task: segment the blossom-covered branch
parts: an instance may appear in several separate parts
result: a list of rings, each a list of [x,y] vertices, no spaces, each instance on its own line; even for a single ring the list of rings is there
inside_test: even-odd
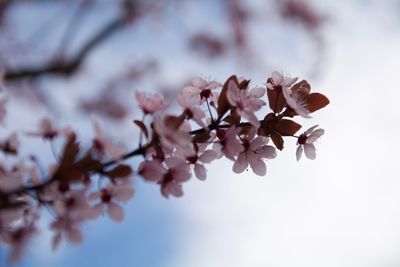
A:
[[[95,134],[90,147],[84,148],[78,141],[75,132],[68,128],[56,128],[49,119],[42,120],[38,131],[23,132],[25,136],[42,138],[54,146],[54,138],[65,138],[64,146],[60,155],[55,154],[58,163],[51,165],[45,172],[34,158],[14,162],[10,167],[2,166],[0,174],[0,241],[10,246],[11,250],[10,259],[15,260],[20,256],[24,246],[37,231],[37,222],[43,210],[47,210],[54,218],[49,228],[54,232],[52,243],[55,249],[63,239],[73,243],[80,243],[83,238],[80,227],[85,221],[96,219],[102,214],[107,214],[112,220],[121,221],[125,217],[121,204],[133,196],[132,176],[137,176],[158,186],[162,195],[166,198],[183,196],[183,186],[193,175],[200,180],[207,179],[207,165],[218,159],[226,158],[232,162],[232,172],[240,173],[250,168],[256,175],[263,176],[267,173],[267,161],[276,158],[278,150],[284,149],[284,137],[297,138],[297,146],[296,156],[299,161],[303,152],[308,159],[316,158],[314,142],[325,132],[315,126],[296,136],[302,126],[293,119],[299,116],[310,120],[312,113],[326,106],[330,101],[321,93],[311,93],[311,88],[307,81],[283,76],[280,72],[273,72],[263,86],[251,87],[249,80],[232,76],[223,83],[195,78],[191,85],[184,87],[176,98],[181,110],[178,115],[165,114],[165,110],[168,105],[161,94],[149,95],[136,91],[135,96],[143,113],[142,119],[135,119],[134,123],[139,129],[138,147],[129,152],[109,140],[96,120],[92,122]],[[16,133],[0,143],[0,148],[4,154],[18,154],[18,138]],[[125,160],[138,156],[143,158],[137,167],[128,165]],[[265,108],[268,102],[270,109]]]

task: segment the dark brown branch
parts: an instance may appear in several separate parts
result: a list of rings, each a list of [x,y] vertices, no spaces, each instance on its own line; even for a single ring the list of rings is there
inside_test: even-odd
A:
[[[109,23],[85,43],[76,55],[70,61],[56,61],[40,67],[28,67],[24,69],[14,71],[12,70],[6,70],[4,77],[6,81],[13,81],[27,79],[34,79],[46,75],[68,76],[76,72],[82,64],[82,63],[92,50],[110,37],[114,33],[123,28],[134,16],[135,6],[131,4],[130,9],[125,9],[121,15]]]

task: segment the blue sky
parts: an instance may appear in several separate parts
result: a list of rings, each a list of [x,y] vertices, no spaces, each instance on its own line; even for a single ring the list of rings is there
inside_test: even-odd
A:
[[[208,27],[221,34],[226,30],[219,20],[220,8],[212,6],[212,0],[197,10],[195,4],[182,12],[188,16],[177,19],[169,17],[163,25],[151,22],[122,33],[91,56],[84,73],[94,79],[87,83],[82,75],[73,81],[50,81],[46,86],[59,90],[48,95],[58,107],[61,120],[79,128],[82,136],[90,137],[89,120],[77,112],[66,113],[81,94],[90,85],[101,84],[105,74],[122,69],[128,58],[141,59],[149,55],[163,59],[158,79],[177,86],[191,75],[213,76],[221,81],[234,73],[248,77],[256,84],[262,84],[269,73],[276,70],[309,79],[312,87],[330,97],[332,105],[314,116],[313,121],[303,121],[306,129],[318,122],[327,132],[319,142],[317,160],[296,162],[294,141],[274,160],[268,162],[267,177],[257,177],[249,173],[235,175],[230,170],[233,164],[225,159],[210,166],[207,181],[201,182],[194,179],[184,186],[185,196],[179,199],[163,199],[156,186],[144,183],[136,178],[136,195],[125,207],[126,218],[120,225],[105,218],[84,225],[85,242],[79,246],[63,245],[54,254],[50,249],[50,234],[45,230],[48,223],[44,217],[42,234],[29,245],[23,260],[15,265],[23,267],[38,266],[66,267],[109,266],[184,267],[257,266],[398,266],[400,262],[400,184],[397,152],[400,147],[397,134],[400,130],[398,104],[399,94],[397,78],[400,67],[400,3],[396,1],[330,1],[316,0],[310,2],[329,17],[323,33],[326,43],[318,76],[312,76],[310,61],[315,60],[315,47],[302,29],[274,20],[268,21],[262,20],[263,16],[274,16],[273,12],[264,14],[263,1],[250,1],[255,8],[256,21],[250,30],[254,48],[260,55],[253,66],[242,64],[236,60],[228,60],[211,62],[186,53],[180,40],[188,29]],[[31,111],[29,105],[21,110],[19,101],[12,101],[9,107],[16,111],[8,120],[34,127],[36,122],[23,117]],[[129,118],[123,128],[109,129],[111,134],[133,144],[136,137]],[[133,85],[128,94],[134,104],[132,93],[135,88],[154,92],[159,84],[151,81]],[[5,261],[5,251],[0,251],[1,262]],[[202,12],[208,13],[207,19],[203,19]],[[33,13],[23,19],[32,20]],[[35,143],[30,148],[41,147]],[[138,114],[134,109],[132,117]]]

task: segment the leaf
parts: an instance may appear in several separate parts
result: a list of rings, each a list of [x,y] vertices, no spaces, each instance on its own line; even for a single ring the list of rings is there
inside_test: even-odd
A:
[[[139,120],[134,120],[133,122],[137,125],[144,134],[147,139],[148,137],[148,132],[147,128],[143,122]]]
[[[126,177],[132,174],[132,168],[129,166],[124,164],[120,164],[113,169],[109,171],[105,171],[104,174],[109,177],[112,178],[121,178]]]
[[[204,143],[209,140],[210,137],[210,133],[206,131],[207,132],[203,132],[198,134],[193,137],[193,142],[196,143]]]
[[[238,86],[240,90],[245,90],[247,89],[250,82],[250,80],[244,80],[238,85],[240,86]]]
[[[181,126],[184,121],[185,117],[183,116],[175,116],[169,115],[165,117],[165,123],[169,128],[177,130]]]
[[[286,119],[282,119],[278,121],[275,126],[277,131],[279,131],[280,134],[284,136],[291,136],[295,134],[302,126],[299,124],[291,120]]]
[[[102,163],[99,161],[95,159],[93,159],[91,154],[90,151],[87,154],[74,164],[77,168],[84,170],[87,172],[98,170],[102,167]]]
[[[220,120],[231,107],[227,99],[226,93],[227,95],[228,86],[229,82],[234,82],[239,88],[239,84],[236,76],[234,75],[227,79],[227,80],[224,84],[220,95],[218,99],[218,107],[217,109],[218,113],[218,117]]]
[[[232,125],[236,125],[240,124],[241,116],[236,113],[235,111],[231,110],[230,115],[226,116],[224,119],[224,121]]]
[[[322,94],[318,93],[312,93],[304,97],[308,104],[308,109],[310,112],[314,112],[327,106],[330,102],[328,98]]]
[[[284,146],[284,141],[281,135],[276,133],[271,133],[270,136],[277,149],[282,150]]]
[[[280,113],[286,105],[286,101],[281,90],[282,89],[274,89],[276,90],[267,89],[267,94],[270,108],[276,113]]]

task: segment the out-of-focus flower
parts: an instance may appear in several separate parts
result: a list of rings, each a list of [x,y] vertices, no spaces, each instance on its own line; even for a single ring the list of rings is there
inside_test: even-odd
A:
[[[18,137],[16,133],[13,133],[3,141],[0,144],[0,148],[3,152],[11,154],[17,154],[20,143],[18,139]]]
[[[320,128],[321,129],[315,129],[319,126],[317,124],[309,129],[299,136],[297,143],[298,145],[296,152],[297,161],[299,161],[302,155],[303,150],[307,158],[312,159],[312,160],[316,158],[316,149],[314,145],[314,141],[315,142],[324,134],[324,130]]]
[[[182,187],[182,183],[190,179],[191,175],[189,171],[189,165],[182,159],[178,157],[170,157],[165,160],[166,165],[168,169],[159,183],[161,187],[161,192],[163,196],[167,198],[171,195],[176,196],[174,197],[179,197],[183,195]]]
[[[164,116],[160,116],[155,118],[153,124],[154,122],[154,129],[159,136],[162,146],[167,150],[172,151],[176,148],[181,149],[187,153],[187,155],[191,155],[195,153],[193,146],[191,142],[191,136],[188,131],[184,130],[181,126],[185,126],[185,124],[181,124],[180,126],[173,125],[172,123],[168,121],[168,118]]]
[[[65,133],[66,130],[67,132],[67,129],[59,129],[55,128],[53,122],[48,118],[43,118],[39,123],[39,127],[38,125],[39,131],[37,132],[27,132],[26,134],[30,136],[35,136],[40,137],[46,140],[51,140],[59,136],[60,134]]]
[[[201,120],[205,117],[205,114],[197,104],[193,102],[191,98],[186,95],[182,94],[179,94],[177,99],[180,106],[183,108],[187,118],[191,119],[197,123],[201,127],[205,128],[207,127],[205,123]]]
[[[242,138],[244,149],[238,156],[233,166],[233,171],[236,173],[241,173],[250,165],[254,173],[260,176],[264,176],[266,173],[266,165],[263,159],[271,159],[276,157],[276,152],[274,147],[267,145],[269,139],[265,137],[261,136],[254,138],[256,134],[256,129],[253,129],[248,135]]]
[[[135,91],[135,97],[139,104],[142,110],[145,114],[153,114],[160,111],[165,109],[167,107],[167,103],[166,103],[164,98],[163,95],[159,94],[147,95],[147,97],[144,93],[137,91]]]
[[[161,162],[157,160],[144,160],[146,161],[141,162],[138,168],[138,173],[143,176],[144,180],[155,182],[159,182],[167,171],[167,169],[163,166]]]
[[[234,107],[237,114],[247,119],[254,126],[258,127],[260,124],[257,118],[254,113],[259,110],[263,106],[267,104],[264,101],[260,99],[265,93],[265,88],[260,87],[256,87],[250,90],[245,89],[241,90],[234,81],[229,81],[228,85],[227,96],[228,101],[230,105]]]
[[[193,169],[196,176],[199,180],[205,180],[207,177],[207,172],[205,167],[204,164],[210,163],[218,157],[218,153],[215,151],[210,149],[206,150],[205,151],[206,146],[202,145],[200,145],[197,154],[196,154],[192,156],[186,157],[186,161],[190,164],[193,165]]]
[[[55,231],[55,234],[52,241],[52,247],[54,251],[59,245],[62,239],[62,237],[66,238],[70,243],[74,244],[78,244],[82,242],[83,238],[81,231],[78,226],[82,221],[82,219],[73,218],[67,215],[62,215],[64,216],[59,216],[55,221],[51,223],[50,228],[51,230]]]
[[[123,209],[117,202],[124,202],[129,200],[133,196],[134,192],[133,188],[127,185],[113,185],[111,184],[97,192],[92,193],[89,197],[90,200],[100,199],[100,203],[99,203],[94,207],[101,213],[105,208],[109,217],[115,221],[119,222],[123,220],[124,216]]]
[[[115,160],[119,160],[124,153],[124,149],[120,146],[117,145],[113,143],[109,139],[104,133],[100,125],[97,121],[93,119],[92,121],[93,127],[95,131],[95,136],[93,139],[93,146],[94,152],[96,152],[101,158],[105,155],[109,156],[110,157]]]

